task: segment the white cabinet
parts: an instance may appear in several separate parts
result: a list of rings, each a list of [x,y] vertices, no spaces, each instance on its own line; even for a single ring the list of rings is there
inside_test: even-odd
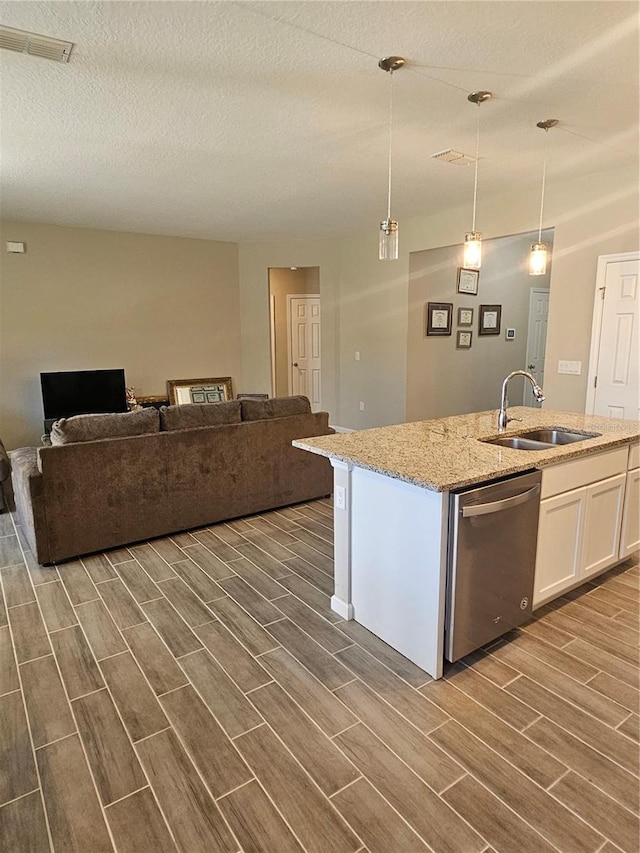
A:
[[[586,489],[582,488],[541,501],[539,523],[533,604],[534,607],[561,594],[566,589],[575,584],[581,577],[582,534],[584,527]]]
[[[625,559],[640,548],[640,444],[631,445],[629,456],[629,469],[626,476],[626,487],[619,555],[620,559]]]
[[[543,476],[533,602],[534,608],[553,599],[619,560],[620,538],[625,490],[628,447],[614,450],[562,464],[543,470]]]
[[[582,572],[585,577],[596,573],[615,563],[618,559],[623,506],[625,491],[626,476],[624,473],[587,487],[585,519],[582,552]]]

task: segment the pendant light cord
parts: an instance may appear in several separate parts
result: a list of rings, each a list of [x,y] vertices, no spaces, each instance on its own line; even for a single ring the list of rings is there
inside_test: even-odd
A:
[[[546,176],[547,156],[548,134],[548,128],[545,128],[545,141],[544,145],[543,168],[542,177],[540,210],[538,243],[541,243],[541,237],[543,217],[544,200],[545,192]]]
[[[479,144],[480,134],[480,115],[479,110],[480,106],[480,102],[477,103],[478,114],[477,112],[476,132],[475,168],[473,204],[472,232],[475,232],[476,216],[477,189],[478,177]]]
[[[393,69],[389,71],[390,77],[389,100],[389,137],[388,160],[388,197],[387,220],[391,220],[391,202],[392,180],[392,137],[393,115]]]

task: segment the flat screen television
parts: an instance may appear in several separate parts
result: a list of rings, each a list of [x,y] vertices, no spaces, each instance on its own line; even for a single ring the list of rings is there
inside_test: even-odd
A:
[[[96,413],[123,412],[127,411],[126,391],[124,369],[50,372],[40,374],[45,419],[55,419],[79,414]]]

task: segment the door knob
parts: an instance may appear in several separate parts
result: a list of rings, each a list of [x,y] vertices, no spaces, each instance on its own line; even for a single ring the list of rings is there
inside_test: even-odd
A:
[[[528,367],[529,370],[531,370],[535,369],[535,365],[533,364],[529,364]]]
[[[298,367],[298,362],[294,362],[293,365],[294,367]]]

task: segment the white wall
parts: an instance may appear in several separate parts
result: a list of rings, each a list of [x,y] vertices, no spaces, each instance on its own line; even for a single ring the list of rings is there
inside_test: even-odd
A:
[[[470,207],[444,210],[436,216],[400,221],[400,259],[394,263],[377,261],[377,221],[373,216],[369,232],[335,241],[240,245],[240,287],[244,377],[246,385],[269,387],[269,334],[267,274],[268,266],[319,265],[323,303],[323,334],[333,336],[336,351],[324,347],[323,380],[326,393],[322,404],[329,410],[332,423],[359,429],[406,420],[406,372],[409,253],[459,243],[469,226]],[[581,180],[548,183],[545,198],[545,227],[555,227],[545,386],[548,408],[584,411],[597,256],[638,249],[638,168],[589,175]],[[529,187],[506,196],[486,198],[479,194],[477,224],[487,238],[529,231],[537,225],[539,195]],[[581,376],[557,375],[558,359],[582,360],[583,368]],[[354,361],[354,351],[360,350],[361,361]],[[365,401],[365,412],[358,411],[360,401]]]

